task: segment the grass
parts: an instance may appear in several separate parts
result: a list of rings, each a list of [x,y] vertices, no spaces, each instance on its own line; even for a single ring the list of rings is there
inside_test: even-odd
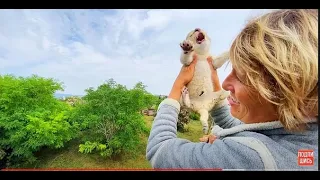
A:
[[[188,131],[181,133],[182,132],[178,132],[178,137],[181,138],[187,139],[193,142],[199,142],[199,138],[203,136],[202,128],[201,124],[199,120],[191,120],[189,124],[185,127],[187,130]]]
[[[147,169],[151,168],[150,164],[146,159],[145,154],[147,142],[147,136],[141,136],[141,143],[138,148],[138,155],[135,157],[129,154],[122,154],[121,156],[110,158],[104,158],[97,154],[83,154],[78,152],[79,140],[73,140],[67,143],[65,147],[58,150],[45,149],[36,154],[39,161],[31,167],[27,168],[68,168],[95,169],[99,168],[122,169]],[[201,126],[200,122],[198,121],[191,120],[187,127],[188,131],[183,133],[178,132],[178,137],[188,139],[194,142],[198,142],[199,137],[202,135]],[[153,120],[153,116],[145,116],[145,122],[147,127],[151,128]]]

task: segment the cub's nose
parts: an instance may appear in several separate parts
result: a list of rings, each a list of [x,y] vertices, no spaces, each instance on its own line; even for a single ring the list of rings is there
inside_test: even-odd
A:
[[[200,31],[200,28],[196,28],[195,31],[196,33],[196,31]]]

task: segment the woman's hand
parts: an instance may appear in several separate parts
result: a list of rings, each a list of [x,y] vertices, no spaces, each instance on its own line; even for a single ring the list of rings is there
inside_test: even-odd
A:
[[[214,69],[212,63],[213,65],[212,60],[213,62],[212,57],[208,57],[210,58],[207,58],[207,61],[209,64],[211,71],[212,74],[211,75],[213,85],[214,89],[214,93],[215,92],[222,90],[222,87],[221,87],[218,75],[217,70]]]
[[[205,135],[201,138],[199,138],[200,142],[204,142],[212,144],[217,138],[216,136],[209,134],[211,135]]]
[[[197,59],[196,55],[194,55],[193,58],[193,60],[190,65],[186,66],[182,66],[182,67],[179,74],[178,75],[174,83],[170,93],[168,97],[169,98],[175,99],[175,100],[179,101],[181,96],[181,92],[184,86],[186,86],[192,79],[194,74],[195,66]]]

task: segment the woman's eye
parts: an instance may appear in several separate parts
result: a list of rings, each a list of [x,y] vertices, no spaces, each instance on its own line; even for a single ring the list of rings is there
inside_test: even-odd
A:
[[[240,79],[242,78],[239,78],[239,77],[234,69],[232,70],[234,75],[239,82],[242,83],[244,82]]]
[[[236,76],[238,81],[241,83],[243,83],[243,81],[237,76]]]

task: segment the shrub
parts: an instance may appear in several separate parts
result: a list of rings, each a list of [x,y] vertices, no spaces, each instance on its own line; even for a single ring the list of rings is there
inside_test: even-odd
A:
[[[180,132],[185,132],[186,130],[186,126],[190,121],[190,114],[191,110],[188,108],[184,106],[181,106],[180,111],[178,117],[177,126],[177,130]]]
[[[134,152],[137,146],[140,142],[140,133],[150,133],[144,122],[143,117],[140,113],[142,109],[152,106],[154,104],[155,100],[154,96],[150,94],[145,90],[145,86],[140,82],[132,89],[128,89],[124,86],[116,83],[112,78],[105,83],[101,85],[95,90],[92,87],[86,90],[87,94],[83,97],[84,103],[78,105],[73,115],[73,119],[80,123],[83,130],[86,129],[88,135],[81,140],[85,143],[80,145],[78,150],[82,153],[86,153],[99,152],[101,156],[109,157],[120,153],[126,151]]]
[[[190,111],[190,116],[189,117],[193,120],[200,120],[200,115],[197,113],[192,111],[191,113]]]
[[[10,75],[0,76],[0,147],[6,154],[8,161],[8,165],[15,166],[26,163],[33,163],[36,159],[33,154],[42,147],[58,148],[63,147],[64,143],[72,139],[76,133],[77,129],[77,124],[70,124],[68,121],[68,114],[70,107],[66,104],[54,98],[55,91],[62,90],[62,84],[52,79],[48,79],[40,77],[34,75],[26,78],[20,77],[15,77]]]

